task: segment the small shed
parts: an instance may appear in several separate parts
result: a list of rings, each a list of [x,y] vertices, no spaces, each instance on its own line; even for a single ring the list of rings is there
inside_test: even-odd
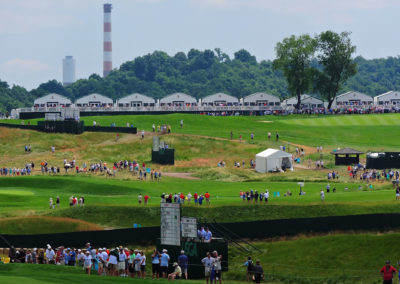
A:
[[[347,165],[358,164],[359,162],[359,156],[364,153],[354,149],[350,148],[344,148],[342,149],[337,149],[330,153],[334,155],[335,155],[335,165]]]
[[[77,99],[75,103],[77,107],[106,107],[113,106],[113,100],[107,97],[100,94],[94,93]]]
[[[261,92],[258,92],[247,96],[243,98],[243,105],[246,106],[280,106],[280,98],[276,96],[269,94]]]
[[[292,154],[276,149],[269,148],[257,154],[256,155],[256,166],[255,168],[256,172],[263,173],[277,171],[282,171],[286,169],[293,170],[292,159]]]
[[[117,102],[117,106],[120,107],[140,107],[155,106],[155,100],[152,98],[141,94],[135,93],[130,95],[129,95],[118,100]]]
[[[203,98],[202,98],[201,102],[203,106],[232,106],[240,104],[238,98],[232,96],[227,94],[221,93],[215,93],[217,94],[210,95]]]

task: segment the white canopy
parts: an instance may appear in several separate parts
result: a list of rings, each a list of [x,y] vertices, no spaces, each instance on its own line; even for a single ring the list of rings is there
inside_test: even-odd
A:
[[[255,168],[257,172],[264,173],[274,171],[281,171],[284,169],[288,169],[293,170],[292,159],[292,155],[286,152],[279,150],[269,148],[257,154],[256,155],[256,168]]]

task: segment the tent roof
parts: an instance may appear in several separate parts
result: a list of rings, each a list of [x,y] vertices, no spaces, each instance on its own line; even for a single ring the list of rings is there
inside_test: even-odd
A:
[[[280,150],[269,148],[257,154],[256,155],[256,156],[265,157],[289,157],[293,156],[291,154]]]
[[[336,152],[331,152],[331,154],[340,155],[349,154],[347,155],[356,154],[363,154],[363,152],[350,148],[344,148],[342,149],[334,151]]]

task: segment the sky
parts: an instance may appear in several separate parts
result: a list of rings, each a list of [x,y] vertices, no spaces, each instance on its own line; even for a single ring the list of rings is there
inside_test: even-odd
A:
[[[352,41],[357,47],[357,54],[369,59],[400,55],[399,20],[400,0],[111,0],[106,2],[102,0],[0,0],[0,80],[23,86],[29,90],[37,87],[41,83],[54,79],[62,82],[62,59],[67,55],[72,55],[76,60],[76,79],[85,78],[94,73],[102,74],[103,22],[103,3],[113,3],[112,16],[113,67],[118,68],[122,63],[157,50],[162,50],[173,56],[178,51],[188,52],[192,47],[201,50],[219,48],[232,57],[235,52],[243,48],[255,55],[258,60],[275,59],[275,44],[291,34],[298,35],[306,33],[315,35],[323,31],[330,30],[337,32],[350,31]]]

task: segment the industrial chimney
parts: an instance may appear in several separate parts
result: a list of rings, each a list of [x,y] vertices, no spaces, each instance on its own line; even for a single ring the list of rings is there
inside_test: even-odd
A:
[[[112,49],[111,28],[111,13],[112,5],[110,4],[104,4],[104,32],[103,53],[103,77],[105,77],[111,72],[112,68]]]
[[[75,66],[76,62],[73,56],[67,56],[63,59],[62,64],[63,62],[63,85],[64,87],[69,85],[75,82]]]

